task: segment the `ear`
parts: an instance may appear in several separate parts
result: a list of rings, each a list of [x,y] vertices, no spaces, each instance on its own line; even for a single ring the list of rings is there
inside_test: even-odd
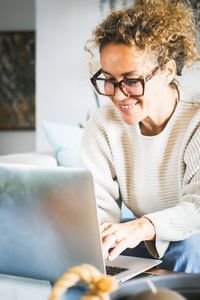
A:
[[[168,86],[175,77],[176,73],[176,63],[173,59],[169,61],[168,61],[165,66],[165,81],[167,85],[168,83]]]

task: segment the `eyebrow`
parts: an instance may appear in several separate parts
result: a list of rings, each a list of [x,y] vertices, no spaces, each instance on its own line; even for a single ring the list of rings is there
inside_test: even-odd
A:
[[[134,71],[131,71],[127,72],[120,74],[120,76],[128,76],[136,72]],[[101,69],[103,73],[107,74],[113,77],[114,77],[112,74],[102,69]]]

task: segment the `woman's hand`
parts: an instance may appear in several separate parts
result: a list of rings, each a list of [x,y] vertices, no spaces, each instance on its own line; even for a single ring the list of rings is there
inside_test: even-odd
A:
[[[133,248],[137,246],[141,241],[149,240],[153,240],[155,237],[155,228],[149,219],[143,217],[138,219],[123,223],[102,223],[100,226],[101,235],[102,235],[104,259],[113,260],[122,252],[127,248]],[[115,248],[109,253],[108,250],[111,248]]]

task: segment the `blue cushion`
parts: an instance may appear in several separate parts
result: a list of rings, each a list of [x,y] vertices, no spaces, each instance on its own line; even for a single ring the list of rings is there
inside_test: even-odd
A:
[[[80,165],[79,157],[81,141],[84,129],[77,126],[46,121],[43,121],[43,128],[46,136],[53,150],[58,163],[58,165],[69,167],[79,167]]]
[[[121,211],[121,218],[124,222],[126,220],[135,218],[135,217],[130,209],[126,206],[124,202],[122,202]]]

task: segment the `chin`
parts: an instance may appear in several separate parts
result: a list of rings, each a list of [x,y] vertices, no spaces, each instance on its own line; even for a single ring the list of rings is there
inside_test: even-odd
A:
[[[140,122],[142,118],[141,117],[140,115],[140,119],[138,115],[139,114],[132,113],[134,114],[125,114],[120,111],[121,116],[125,124],[126,123],[128,125],[134,125]]]
[[[123,118],[123,121],[128,125],[134,125],[140,122],[140,120],[132,119],[127,119]]]
[[[140,122],[143,118],[143,114],[140,109],[139,110],[137,106],[137,109],[133,109],[135,110],[128,113],[122,112],[119,107],[117,107],[121,116],[121,117],[126,124],[129,125],[134,125]]]

